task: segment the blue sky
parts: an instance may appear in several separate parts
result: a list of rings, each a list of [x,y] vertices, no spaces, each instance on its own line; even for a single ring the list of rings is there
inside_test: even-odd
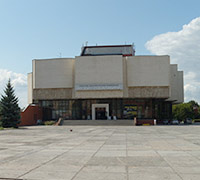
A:
[[[151,41],[153,38],[169,32],[178,32],[182,30],[184,24],[188,24],[194,19],[200,16],[199,8],[200,4],[199,0],[117,0],[55,0],[0,0],[0,21],[1,25],[0,32],[0,88],[2,89],[7,77],[16,78],[15,84],[21,101],[24,106],[26,100],[25,93],[26,84],[25,79],[28,72],[32,71],[31,59],[44,58],[52,58],[59,57],[61,52],[62,57],[73,57],[79,55],[82,44],[88,41],[88,45],[94,45],[134,43],[136,47],[136,55],[160,54],[159,49],[152,49],[157,41]],[[162,53],[171,55],[173,57],[172,51],[163,50]],[[190,94],[186,100],[193,98],[200,99],[199,97],[194,97]],[[144,45],[150,40],[152,47]],[[192,72],[192,68],[185,73]],[[180,66],[183,71],[185,66]],[[20,94],[23,90],[25,95]],[[174,62],[182,63],[179,60]]]

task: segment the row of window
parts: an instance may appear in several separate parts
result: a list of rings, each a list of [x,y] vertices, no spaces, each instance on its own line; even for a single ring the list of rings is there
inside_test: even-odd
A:
[[[112,119],[112,117],[116,117],[118,119],[133,119],[133,117],[142,118],[170,118],[171,114],[171,104],[170,102],[166,102],[162,100],[146,99],[88,99],[86,100],[47,100],[39,101],[40,106],[44,107],[43,108],[44,120],[55,119],[59,119],[57,118],[62,117],[65,119],[91,119],[92,117],[92,104],[109,104],[109,115]]]

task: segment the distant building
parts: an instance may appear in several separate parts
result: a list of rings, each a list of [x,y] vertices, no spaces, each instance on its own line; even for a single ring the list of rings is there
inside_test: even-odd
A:
[[[37,59],[33,60],[33,72],[28,74],[28,102],[38,104],[43,108],[43,120],[57,119],[62,116],[65,119],[133,119],[134,116],[140,119],[158,119],[156,120],[170,119],[172,114],[172,103],[183,103],[183,72],[177,70],[177,65],[170,63],[170,57],[166,55],[164,56],[135,56],[135,51],[132,45],[117,45],[113,46],[86,46],[82,48],[81,55],[73,58]]]

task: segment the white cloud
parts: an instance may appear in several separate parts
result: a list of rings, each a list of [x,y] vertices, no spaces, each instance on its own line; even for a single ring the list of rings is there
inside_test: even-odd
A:
[[[200,17],[194,19],[188,24],[184,25],[180,31],[176,32],[169,32],[155,36],[152,40],[148,41],[145,46],[148,50],[154,54],[159,55],[163,55],[165,54],[170,55],[172,64],[174,63],[178,64],[179,69],[184,71],[184,79],[185,101],[188,101],[192,99],[199,102],[200,104],[200,47]]]
[[[0,69],[0,94],[4,94],[3,90],[4,90],[9,78],[11,79],[11,82],[14,87],[16,96],[19,98],[19,104],[21,108],[25,107],[27,104],[27,79],[26,75],[20,73],[16,73],[5,69]]]

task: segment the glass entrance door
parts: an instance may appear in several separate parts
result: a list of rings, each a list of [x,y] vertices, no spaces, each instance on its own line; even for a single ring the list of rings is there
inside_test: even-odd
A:
[[[106,108],[101,107],[99,108],[95,108],[95,115],[97,120],[102,119],[107,119],[106,116]]]

